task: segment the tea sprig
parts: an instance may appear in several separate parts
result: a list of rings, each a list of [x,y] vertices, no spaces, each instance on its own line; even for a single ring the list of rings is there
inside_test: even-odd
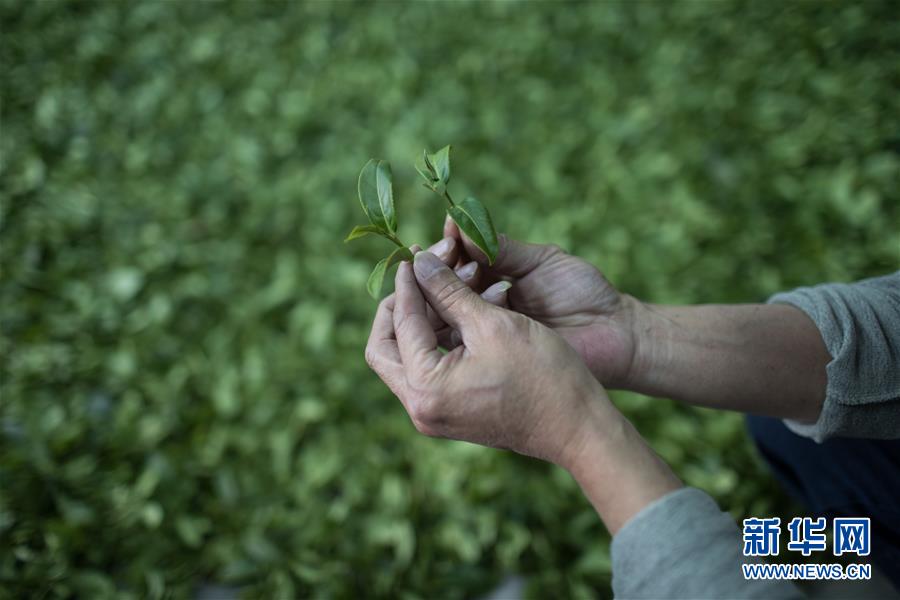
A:
[[[384,278],[388,269],[403,260],[412,260],[412,253],[397,235],[397,218],[395,210],[391,166],[384,160],[370,159],[359,174],[358,191],[360,203],[371,224],[355,226],[344,241],[349,241],[371,234],[378,235],[389,240],[398,247],[387,257],[377,263],[367,282],[367,288],[372,298],[379,299]],[[451,172],[450,167],[450,145],[430,154],[424,150],[422,165],[416,165],[416,169],[425,181],[425,186],[447,202],[446,212],[460,228],[487,257],[490,265],[494,262],[499,248],[496,231],[487,208],[475,198],[470,196],[459,202],[454,202],[448,190]]]

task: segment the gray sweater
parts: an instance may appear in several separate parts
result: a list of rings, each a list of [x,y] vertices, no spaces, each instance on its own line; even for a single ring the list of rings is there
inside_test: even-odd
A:
[[[890,275],[849,284],[826,284],[774,295],[768,302],[791,304],[804,311],[819,328],[832,359],[827,366],[827,391],[821,415],[815,425],[785,422],[795,432],[820,442],[832,436],[882,438],[900,438],[900,275],[900,271]],[[612,542],[613,590],[618,598],[791,598],[802,596],[797,588],[785,581],[749,581],[744,579],[740,564],[753,560],[742,556],[741,532],[729,515],[720,511],[713,499],[701,490],[686,488],[668,494],[640,512],[619,531]]]

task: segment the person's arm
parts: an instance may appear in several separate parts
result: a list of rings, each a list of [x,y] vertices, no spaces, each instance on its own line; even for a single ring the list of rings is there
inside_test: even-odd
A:
[[[473,257],[483,272],[474,278],[476,290],[500,278],[512,280],[507,305],[554,329],[574,347],[596,378],[609,388],[623,388],[696,404],[788,419],[786,424],[796,432],[820,441],[834,435],[892,439],[900,436],[900,273],[850,284],[826,284],[776,295],[766,304],[744,305],[654,306],[619,293],[594,266],[553,246],[523,243],[500,235],[498,257],[493,264],[449,221],[443,231],[448,238],[462,242],[458,254],[461,263]]]
[[[571,471],[613,535],[614,589],[619,597],[738,597],[775,598],[796,596],[796,589],[784,582],[745,581],[740,573],[739,541],[734,523],[702,492],[685,488],[615,407],[572,348],[561,337],[532,320],[485,302],[433,254],[417,253],[414,267],[402,262],[396,274],[396,293],[380,304],[366,351],[367,361],[399,398],[416,428],[426,435],[451,438],[512,450],[553,462]],[[440,353],[434,326],[427,314],[428,305],[449,326],[459,333],[461,345],[447,353]]]
[[[683,484],[646,443],[630,422],[617,411],[604,406],[592,411],[583,421],[580,435],[560,464],[572,474],[612,535],[616,534],[625,524],[646,507],[669,493],[681,488]]]
[[[626,524],[612,540],[612,587],[616,598],[676,598],[680,599],[723,598],[745,598],[778,599],[803,597],[798,588],[786,580],[749,580],[744,577],[743,564],[754,565],[761,562],[758,558],[742,556],[743,543],[740,531],[729,514],[721,511],[709,495],[695,488],[682,488],[661,498],[644,509]]]
[[[633,302],[634,357],[622,387],[654,395],[670,397],[691,403],[785,418],[794,431],[820,441],[835,435],[893,439],[900,436],[900,272],[851,284],[826,284],[775,295],[767,305],[664,307]]]
[[[671,470],[651,449],[621,413],[605,410],[600,403],[593,414],[583,419],[582,432],[560,463],[572,474],[612,535],[613,589],[616,598],[802,598],[797,587],[786,581],[746,580],[740,565],[761,562],[755,558],[743,556],[741,535],[731,516],[721,511],[709,495],[695,488],[685,488]]]
[[[742,556],[741,535],[731,516],[721,511],[709,495],[695,488],[685,488],[671,470],[650,448],[628,421],[619,413],[599,408],[583,419],[582,431],[560,464],[573,475],[612,535],[613,589],[616,598],[802,598],[797,588],[786,581],[746,580],[740,564],[760,562],[755,558]]]
[[[623,388],[709,406],[812,421],[820,411],[825,389],[825,366],[830,358],[816,325],[800,310],[789,306],[758,305],[671,307],[650,305],[617,291],[596,267],[553,246],[525,243],[500,235],[498,256],[492,264],[452,223],[445,224],[445,242],[462,242],[456,252],[461,262],[474,257],[484,274],[477,279],[483,286],[503,277],[514,282],[508,293],[508,306],[554,329],[574,347],[595,376],[608,388]]]
[[[406,261],[398,266],[395,294],[382,302],[377,313],[366,354],[369,363],[398,396],[418,429],[423,433],[509,449],[558,464],[572,471],[609,529],[613,533],[650,503],[683,486],[666,464],[660,460],[618,410],[572,348],[549,329],[524,316],[493,305],[474,293],[445,263],[429,252],[418,252],[414,270]],[[449,353],[440,353],[434,324],[428,317],[428,306],[460,334],[462,344]]]
[[[807,315],[793,306],[752,304],[742,305],[658,306],[634,302],[632,326],[635,343],[633,360],[621,387],[654,396],[667,397],[699,405],[812,422],[818,417],[825,399],[826,367],[831,358],[819,331]]]

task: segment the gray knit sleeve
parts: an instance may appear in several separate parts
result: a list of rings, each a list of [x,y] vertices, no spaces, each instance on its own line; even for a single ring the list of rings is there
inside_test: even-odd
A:
[[[825,284],[777,294],[769,299],[769,303],[783,303],[793,305],[806,313],[819,329],[832,359],[827,366],[827,390],[822,412],[816,423],[806,424],[788,420],[785,424],[795,432],[820,442],[833,436],[891,439],[900,437],[900,271],[893,274],[849,284]]]
[[[612,586],[616,598],[692,599],[713,598],[763,598],[767,599],[798,598],[803,597],[795,586],[785,580],[749,580],[744,578],[741,564],[759,562],[757,558],[742,557],[743,544],[740,530],[729,515],[720,511],[714,500],[707,494],[695,488],[684,488],[666,495],[642,510],[617,533],[612,542]]]

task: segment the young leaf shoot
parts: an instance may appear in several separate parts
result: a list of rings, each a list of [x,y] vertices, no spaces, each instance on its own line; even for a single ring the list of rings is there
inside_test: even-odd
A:
[[[345,242],[369,235],[377,235],[389,240],[397,246],[391,254],[377,263],[367,282],[367,289],[372,298],[379,299],[384,279],[389,268],[400,261],[413,259],[412,253],[396,234],[397,224],[394,202],[391,166],[384,160],[370,159],[361,170],[358,181],[358,192],[360,203],[371,224],[355,226],[346,238]],[[425,180],[425,186],[447,201],[446,211],[463,232],[487,257],[490,264],[496,259],[498,248],[497,234],[486,207],[475,198],[469,197],[457,204],[453,201],[447,188],[450,178],[450,146],[448,145],[434,153],[423,152],[423,166],[415,165],[418,172]]]
[[[468,197],[460,203],[455,203],[450,195],[447,185],[450,179],[450,153],[451,147],[449,145],[432,154],[424,151],[424,161],[427,173],[417,167],[420,173],[426,180],[426,186],[447,201],[447,213],[459,227],[462,232],[485,254],[490,265],[495,261],[499,248],[496,231],[486,207],[474,197]]]

